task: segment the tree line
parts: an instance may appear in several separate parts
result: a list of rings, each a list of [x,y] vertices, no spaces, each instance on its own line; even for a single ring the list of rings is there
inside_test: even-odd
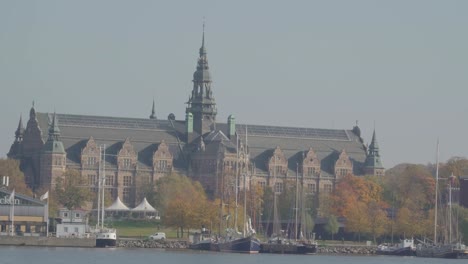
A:
[[[325,230],[332,236],[338,232],[338,219],[344,223],[344,231],[355,235],[356,240],[371,239],[375,241],[382,239],[412,237],[420,238],[433,236],[435,195],[435,164],[422,165],[408,164],[400,164],[388,170],[383,177],[348,175],[338,180],[332,193],[307,194],[294,182],[285,182],[283,193],[274,194],[272,188],[253,185],[246,193],[240,189],[236,206],[234,197],[210,199],[199,182],[194,181],[187,177],[174,173],[153,183],[136,182],[135,187],[140,199],[144,197],[160,211],[162,224],[176,229],[181,237],[187,234],[188,230],[204,227],[218,233],[229,227],[239,230],[244,229],[243,215],[245,211],[253,226],[259,230],[263,223],[271,222],[272,216],[274,195],[276,195],[277,207],[280,219],[291,221],[295,209],[296,190],[300,190],[302,212],[298,216],[304,228],[311,231],[314,227],[314,220],[319,217],[327,219]],[[64,207],[72,210],[78,208],[95,208],[96,195],[88,188],[83,188],[88,182],[76,171],[67,169],[50,192],[50,216],[54,215],[58,209]],[[48,190],[37,190],[33,191],[26,186],[18,161],[9,159],[0,159],[0,176],[6,175],[10,176],[10,185],[8,189],[24,194],[38,197]],[[459,187],[459,176],[468,175],[468,159],[455,157],[439,165],[441,198],[447,199],[446,193],[449,176],[454,175],[453,187]],[[468,209],[455,206],[459,227],[467,244],[468,240]],[[112,202],[111,195],[106,193],[106,206]],[[246,206],[244,210],[244,196]]]

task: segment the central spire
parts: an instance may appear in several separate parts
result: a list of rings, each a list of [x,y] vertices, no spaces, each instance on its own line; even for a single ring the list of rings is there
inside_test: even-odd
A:
[[[200,47],[196,70],[193,75],[193,86],[191,94],[187,103],[186,113],[193,113],[193,125],[194,131],[202,135],[210,131],[214,128],[215,120],[217,112],[215,100],[212,94],[211,83],[212,83],[209,68],[205,43],[205,25],[203,22],[202,40],[201,47]]]
[[[203,26],[202,41],[202,45],[199,52],[200,56],[200,57],[205,56],[206,56],[205,41],[205,22],[203,22]]]

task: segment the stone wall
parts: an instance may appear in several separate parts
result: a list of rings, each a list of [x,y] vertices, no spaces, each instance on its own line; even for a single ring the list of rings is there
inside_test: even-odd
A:
[[[38,246],[61,247],[95,247],[96,243],[96,240],[91,238],[79,238],[81,239],[73,238],[67,238],[45,237],[32,237],[10,236],[0,236],[0,245],[28,246]]]

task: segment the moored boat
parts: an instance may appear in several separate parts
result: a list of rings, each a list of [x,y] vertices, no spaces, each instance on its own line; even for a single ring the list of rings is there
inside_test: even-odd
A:
[[[227,239],[223,241],[218,241],[220,242],[216,243],[217,249],[221,252],[244,253],[259,253],[260,249],[260,241],[253,235],[245,237],[231,239]]]
[[[102,228],[104,229],[99,229],[95,231],[96,241],[96,247],[115,247],[116,245],[117,238],[116,231],[115,229],[107,228]]]
[[[271,240],[267,243],[262,243],[261,246],[260,253],[268,253],[291,254],[317,254],[317,243],[307,243],[292,241],[286,241],[282,240],[272,241]]]
[[[385,255],[406,256],[412,256],[416,255],[416,249],[414,245],[414,240],[412,239],[403,239],[402,242],[396,245],[389,245],[383,244],[379,245],[376,251],[376,254],[381,255]]]
[[[416,255],[419,257],[443,258],[454,259],[468,259],[468,248],[463,244],[459,243],[455,244],[437,245],[429,245],[421,243],[417,245]]]

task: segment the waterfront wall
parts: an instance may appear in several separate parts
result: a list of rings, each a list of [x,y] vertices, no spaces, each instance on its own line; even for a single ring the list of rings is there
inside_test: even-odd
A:
[[[186,241],[179,241],[157,240],[118,240],[117,243],[117,247],[130,248],[151,248],[172,249],[184,249],[188,248],[188,242]]]
[[[96,240],[91,238],[67,238],[45,237],[39,237],[5,236],[0,236],[0,245],[27,246],[37,246],[60,247],[95,247],[96,243]]]
[[[141,240],[118,240],[117,247],[130,248],[150,248],[173,249],[184,249],[188,248],[188,241],[171,241]],[[337,254],[360,255],[372,255],[376,253],[377,246],[353,245],[348,245],[319,245],[317,254]]]
[[[320,245],[318,248],[318,253],[321,254],[342,254],[371,255],[376,254],[376,250],[377,248],[376,246],[348,245]]]

